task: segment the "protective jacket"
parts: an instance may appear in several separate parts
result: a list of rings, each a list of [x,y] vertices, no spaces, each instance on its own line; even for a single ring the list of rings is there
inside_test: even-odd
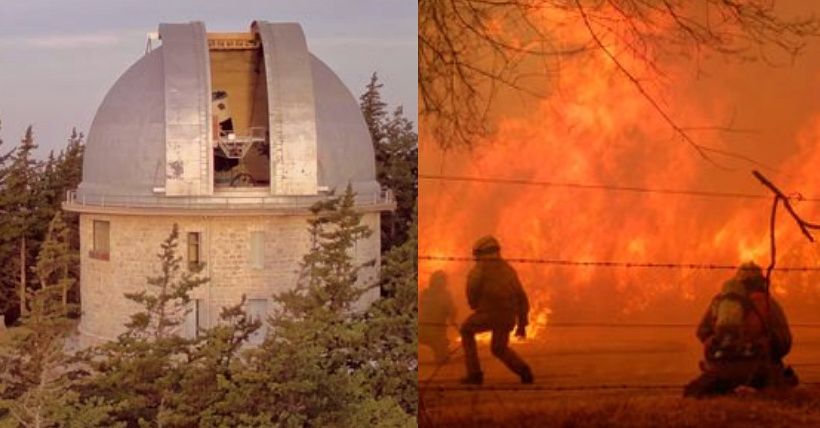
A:
[[[455,306],[449,292],[444,285],[435,284],[422,291],[419,297],[419,322],[426,327],[436,327],[445,328],[449,325],[454,325],[456,321],[456,313]]]
[[[470,306],[478,314],[485,314],[490,317],[493,323],[501,327],[512,328],[517,323],[519,327],[525,327],[528,323],[529,302],[518,277],[515,271],[506,261],[498,259],[491,259],[485,260],[479,259],[476,266],[469,272],[467,286],[467,299]]]

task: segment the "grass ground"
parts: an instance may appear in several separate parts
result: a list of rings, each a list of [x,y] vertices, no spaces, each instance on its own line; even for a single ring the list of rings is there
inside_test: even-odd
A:
[[[452,396],[453,405],[428,409],[420,415],[420,426],[429,427],[678,427],[820,427],[820,391],[802,388],[786,393],[760,393],[700,400],[682,398],[679,394],[645,394],[632,391],[622,391],[618,395],[599,392],[565,393],[559,396],[524,392],[508,393],[502,397],[492,392],[478,391],[463,392],[461,397]]]
[[[537,379],[533,387],[521,387],[516,378],[488,353],[487,344],[480,344],[480,356],[485,375],[485,386],[478,388],[462,388],[457,384],[464,371],[461,353],[456,351],[448,364],[438,366],[432,363],[429,349],[421,349],[419,374],[423,409],[419,417],[420,426],[433,427],[767,427],[820,427],[820,329],[793,329],[795,337],[794,348],[786,363],[793,365],[804,384],[792,391],[759,393],[748,392],[714,399],[684,399],[681,395],[683,385],[698,374],[700,347],[689,328],[621,329],[554,329],[542,339],[512,345],[533,368]]]

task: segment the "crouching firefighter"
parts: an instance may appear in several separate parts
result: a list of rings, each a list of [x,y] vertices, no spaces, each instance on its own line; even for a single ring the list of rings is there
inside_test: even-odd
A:
[[[495,238],[488,236],[478,240],[472,250],[477,262],[468,275],[467,288],[467,297],[469,305],[474,311],[463,323],[460,330],[466,363],[467,376],[461,382],[467,384],[482,384],[483,374],[480,368],[475,337],[475,333],[492,331],[491,346],[492,354],[504,363],[508,368],[519,376],[523,384],[533,383],[533,375],[528,365],[508,346],[510,334],[516,326],[515,333],[517,337],[525,338],[528,321],[529,302],[515,271],[506,261],[500,259],[500,244]]]
[[[740,385],[758,389],[769,387],[783,387],[794,386],[799,382],[791,367],[784,367],[782,360],[790,352],[792,338],[784,311],[767,291],[766,280],[760,267],[751,261],[742,265],[734,277],[724,283],[719,294],[714,297],[697,330],[697,337],[704,345],[704,359],[701,363],[702,374],[685,387],[684,395],[698,397],[731,393]]]

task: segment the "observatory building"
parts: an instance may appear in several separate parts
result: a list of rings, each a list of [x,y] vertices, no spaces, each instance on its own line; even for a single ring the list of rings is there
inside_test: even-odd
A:
[[[380,262],[379,213],[395,207],[389,193],[383,192],[375,178],[375,160],[370,136],[356,99],[329,67],[310,53],[299,24],[255,22],[248,33],[208,33],[201,22],[159,25],[160,44],[133,64],[106,94],[89,131],[84,158],[82,184],[68,195],[63,207],[80,215],[82,320],[78,329],[91,340],[112,340],[120,333],[136,308],[123,294],[145,289],[147,277],[158,275],[160,265],[156,254],[175,223],[179,225],[181,254],[186,264],[203,263],[210,282],[196,289],[183,333],[189,336],[218,322],[220,308],[238,303],[244,294],[251,317],[262,318],[272,310],[271,296],[296,285],[299,263],[310,246],[307,225],[311,206],[334,191],[341,194],[350,182],[357,195],[356,208],[364,213],[363,223],[376,232],[355,246],[358,262],[376,261],[361,272],[360,281],[373,282]]]

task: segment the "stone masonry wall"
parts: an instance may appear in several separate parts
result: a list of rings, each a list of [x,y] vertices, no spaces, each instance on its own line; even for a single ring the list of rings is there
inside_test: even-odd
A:
[[[243,294],[249,299],[268,299],[268,314],[273,308],[271,296],[294,286],[298,278],[299,263],[309,247],[306,217],[296,216],[258,216],[236,217],[110,215],[106,214],[82,214],[80,221],[82,318],[79,331],[93,340],[110,340],[122,332],[130,314],[137,309],[122,294],[145,289],[147,276],[158,276],[161,266],[158,257],[161,242],[168,236],[175,222],[180,227],[179,253],[187,264],[187,232],[201,232],[201,259],[207,264],[203,273],[211,279],[209,283],[194,291],[192,297],[203,301],[203,324],[212,326],[218,323],[220,308],[239,302]],[[361,283],[372,284],[377,278],[380,253],[378,213],[366,213],[363,220],[374,232],[369,239],[357,243],[357,262],[376,261],[374,266],[364,268],[360,276]],[[90,255],[93,244],[93,220],[110,221],[110,251],[108,260],[101,260]],[[263,232],[263,268],[252,267],[251,250],[251,237],[253,232]],[[378,298],[378,288],[366,295],[366,302]]]

